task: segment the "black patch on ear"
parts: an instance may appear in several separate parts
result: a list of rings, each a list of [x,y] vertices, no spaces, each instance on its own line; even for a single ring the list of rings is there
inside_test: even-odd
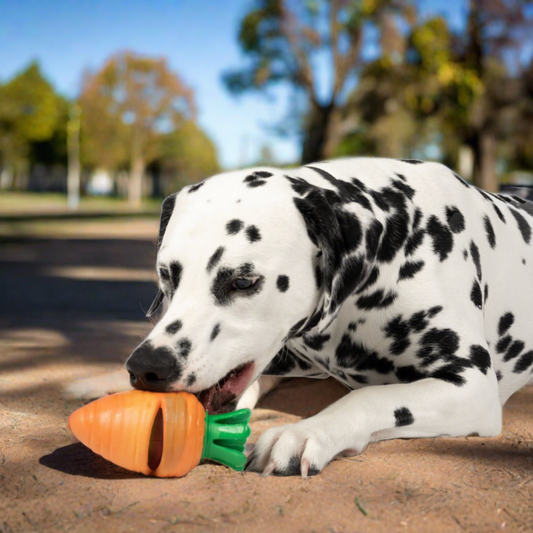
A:
[[[317,289],[319,289],[322,287],[322,283],[323,275],[322,271],[319,265],[316,265],[315,270],[315,280]]]
[[[234,235],[238,233],[243,227],[244,225],[243,221],[242,221],[238,219],[233,219],[227,223],[226,227],[228,234]]]
[[[188,193],[191,193],[196,191],[201,187],[204,185],[205,181],[202,181],[192,186],[188,191]]]
[[[261,240],[261,236],[259,231],[256,226],[252,225],[251,225],[246,228],[246,233],[247,237],[251,243]]]
[[[157,249],[159,250],[169,221],[173,212],[175,205],[177,193],[169,196],[163,201],[161,210],[159,230],[157,245]]]
[[[169,267],[171,280],[172,290],[173,294],[176,291],[179,285],[183,269],[181,265],[178,261],[174,261],[170,263]]]
[[[491,222],[488,216],[486,214],[484,217],[484,224],[487,237],[489,243],[491,247],[491,248],[495,249],[496,242],[494,230]]]
[[[182,321],[178,319],[166,326],[165,330],[167,334],[172,335],[176,334],[182,327]]]
[[[528,245],[531,238],[531,228],[525,218],[515,209],[509,207],[511,213],[515,219],[523,239]]]
[[[164,297],[164,293],[160,290],[158,290],[158,292],[156,296],[146,314],[146,317],[151,317],[157,310],[161,305],[163,301]]]
[[[214,253],[209,260],[206,268],[208,272],[212,272],[211,271],[219,262],[222,256],[224,251],[224,247],[220,246]]]
[[[191,386],[195,383],[197,378],[195,374],[196,373],[192,373],[187,377],[186,382],[186,386]]]
[[[284,275],[279,275],[276,282],[278,290],[283,293],[287,291],[289,287],[289,280],[288,276]]]
[[[501,317],[499,321],[498,330],[498,334],[499,336],[503,336],[509,329],[513,324],[514,322],[514,316],[512,313],[508,312],[501,316]]]
[[[218,335],[220,331],[220,325],[218,322],[214,327],[213,329],[210,337],[210,341],[214,341],[215,339]]]
[[[475,241],[471,241],[470,246],[470,253],[476,267],[476,270],[479,281],[483,280],[482,279],[482,272],[480,258],[479,250],[477,246],[474,242]]]
[[[450,228],[453,233],[458,233],[462,232],[465,228],[465,221],[464,217],[457,207],[453,206],[446,206],[446,217]]]
[[[436,254],[438,254],[441,262],[447,258],[453,247],[453,237],[449,228],[441,223],[435,215],[431,215],[427,224],[427,232],[432,237],[433,243],[433,249]]]
[[[478,367],[482,373],[486,375],[488,369],[491,365],[491,361],[489,353],[485,348],[479,345],[472,345],[470,348],[470,358],[474,366]]]
[[[385,228],[381,242],[380,248],[377,255],[377,261],[389,263],[395,257],[407,238],[409,221],[408,215],[406,211],[402,209],[393,215],[387,218]]]
[[[395,421],[395,427],[401,427],[411,425],[414,423],[414,418],[410,410],[406,407],[402,407],[394,411]]]
[[[480,309],[482,309],[482,295],[480,285],[477,279],[475,279],[473,283],[473,284],[470,295],[471,300],[474,304],[474,305]]]

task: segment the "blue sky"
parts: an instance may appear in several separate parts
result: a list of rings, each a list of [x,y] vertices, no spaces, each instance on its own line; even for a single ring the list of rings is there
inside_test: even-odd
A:
[[[236,40],[239,21],[253,0],[0,0],[0,83],[8,79],[34,59],[38,59],[46,75],[58,90],[69,97],[75,96],[79,90],[83,69],[98,69],[113,52],[127,49],[147,55],[167,57],[170,66],[195,92],[199,112],[198,121],[216,144],[222,165],[227,168],[253,164],[262,146],[268,143],[278,163],[298,160],[299,148],[297,138],[281,139],[264,126],[276,124],[286,114],[287,91],[277,90],[269,100],[255,93],[234,99],[221,84],[221,72],[231,67],[238,67],[242,59]],[[422,13],[446,13],[454,25],[460,24],[466,0],[421,0]]]

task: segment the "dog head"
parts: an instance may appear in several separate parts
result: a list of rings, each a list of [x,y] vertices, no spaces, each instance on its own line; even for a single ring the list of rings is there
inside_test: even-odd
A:
[[[325,190],[302,179],[293,179],[274,169],[224,173],[189,187],[166,199],[163,204],[158,244],[157,268],[160,290],[148,314],[153,313],[166,298],[167,310],[147,338],[130,356],[127,365],[133,387],[151,390],[185,390],[198,394],[205,407],[212,413],[223,410],[259,376],[289,339],[316,325],[327,327],[350,292],[368,276],[369,269],[364,259],[347,256],[360,248],[365,230],[355,215],[332,207]],[[355,284],[350,280],[358,270]]]

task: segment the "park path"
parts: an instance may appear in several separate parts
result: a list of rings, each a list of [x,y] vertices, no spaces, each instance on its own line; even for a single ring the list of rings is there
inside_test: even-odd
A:
[[[64,399],[60,387],[74,378],[115,370],[151,328],[143,313],[155,293],[153,270],[157,221],[137,220],[120,229],[115,222],[92,222],[89,231],[79,235],[71,227],[59,236],[22,237],[0,240],[0,533],[35,531],[249,532],[354,532],[533,531],[533,386],[514,394],[505,408],[503,433],[497,438],[398,440],[370,445],[361,456],[336,460],[318,476],[309,479],[270,477],[239,473],[214,464],[203,464],[181,479],[153,479],[130,473],[101,459],[75,441],[67,426],[67,416],[83,402]],[[252,419],[252,442],[267,428],[313,414],[346,392],[334,381],[288,380],[261,402]]]

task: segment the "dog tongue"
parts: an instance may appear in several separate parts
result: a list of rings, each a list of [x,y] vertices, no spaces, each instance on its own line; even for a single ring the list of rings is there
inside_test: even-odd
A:
[[[238,396],[245,388],[253,372],[254,364],[250,363],[240,368],[237,372],[233,371],[228,374],[231,377],[225,377],[219,382],[208,389],[201,391],[198,397],[200,401],[209,414],[219,414],[225,412],[231,411],[234,407],[229,403]]]

